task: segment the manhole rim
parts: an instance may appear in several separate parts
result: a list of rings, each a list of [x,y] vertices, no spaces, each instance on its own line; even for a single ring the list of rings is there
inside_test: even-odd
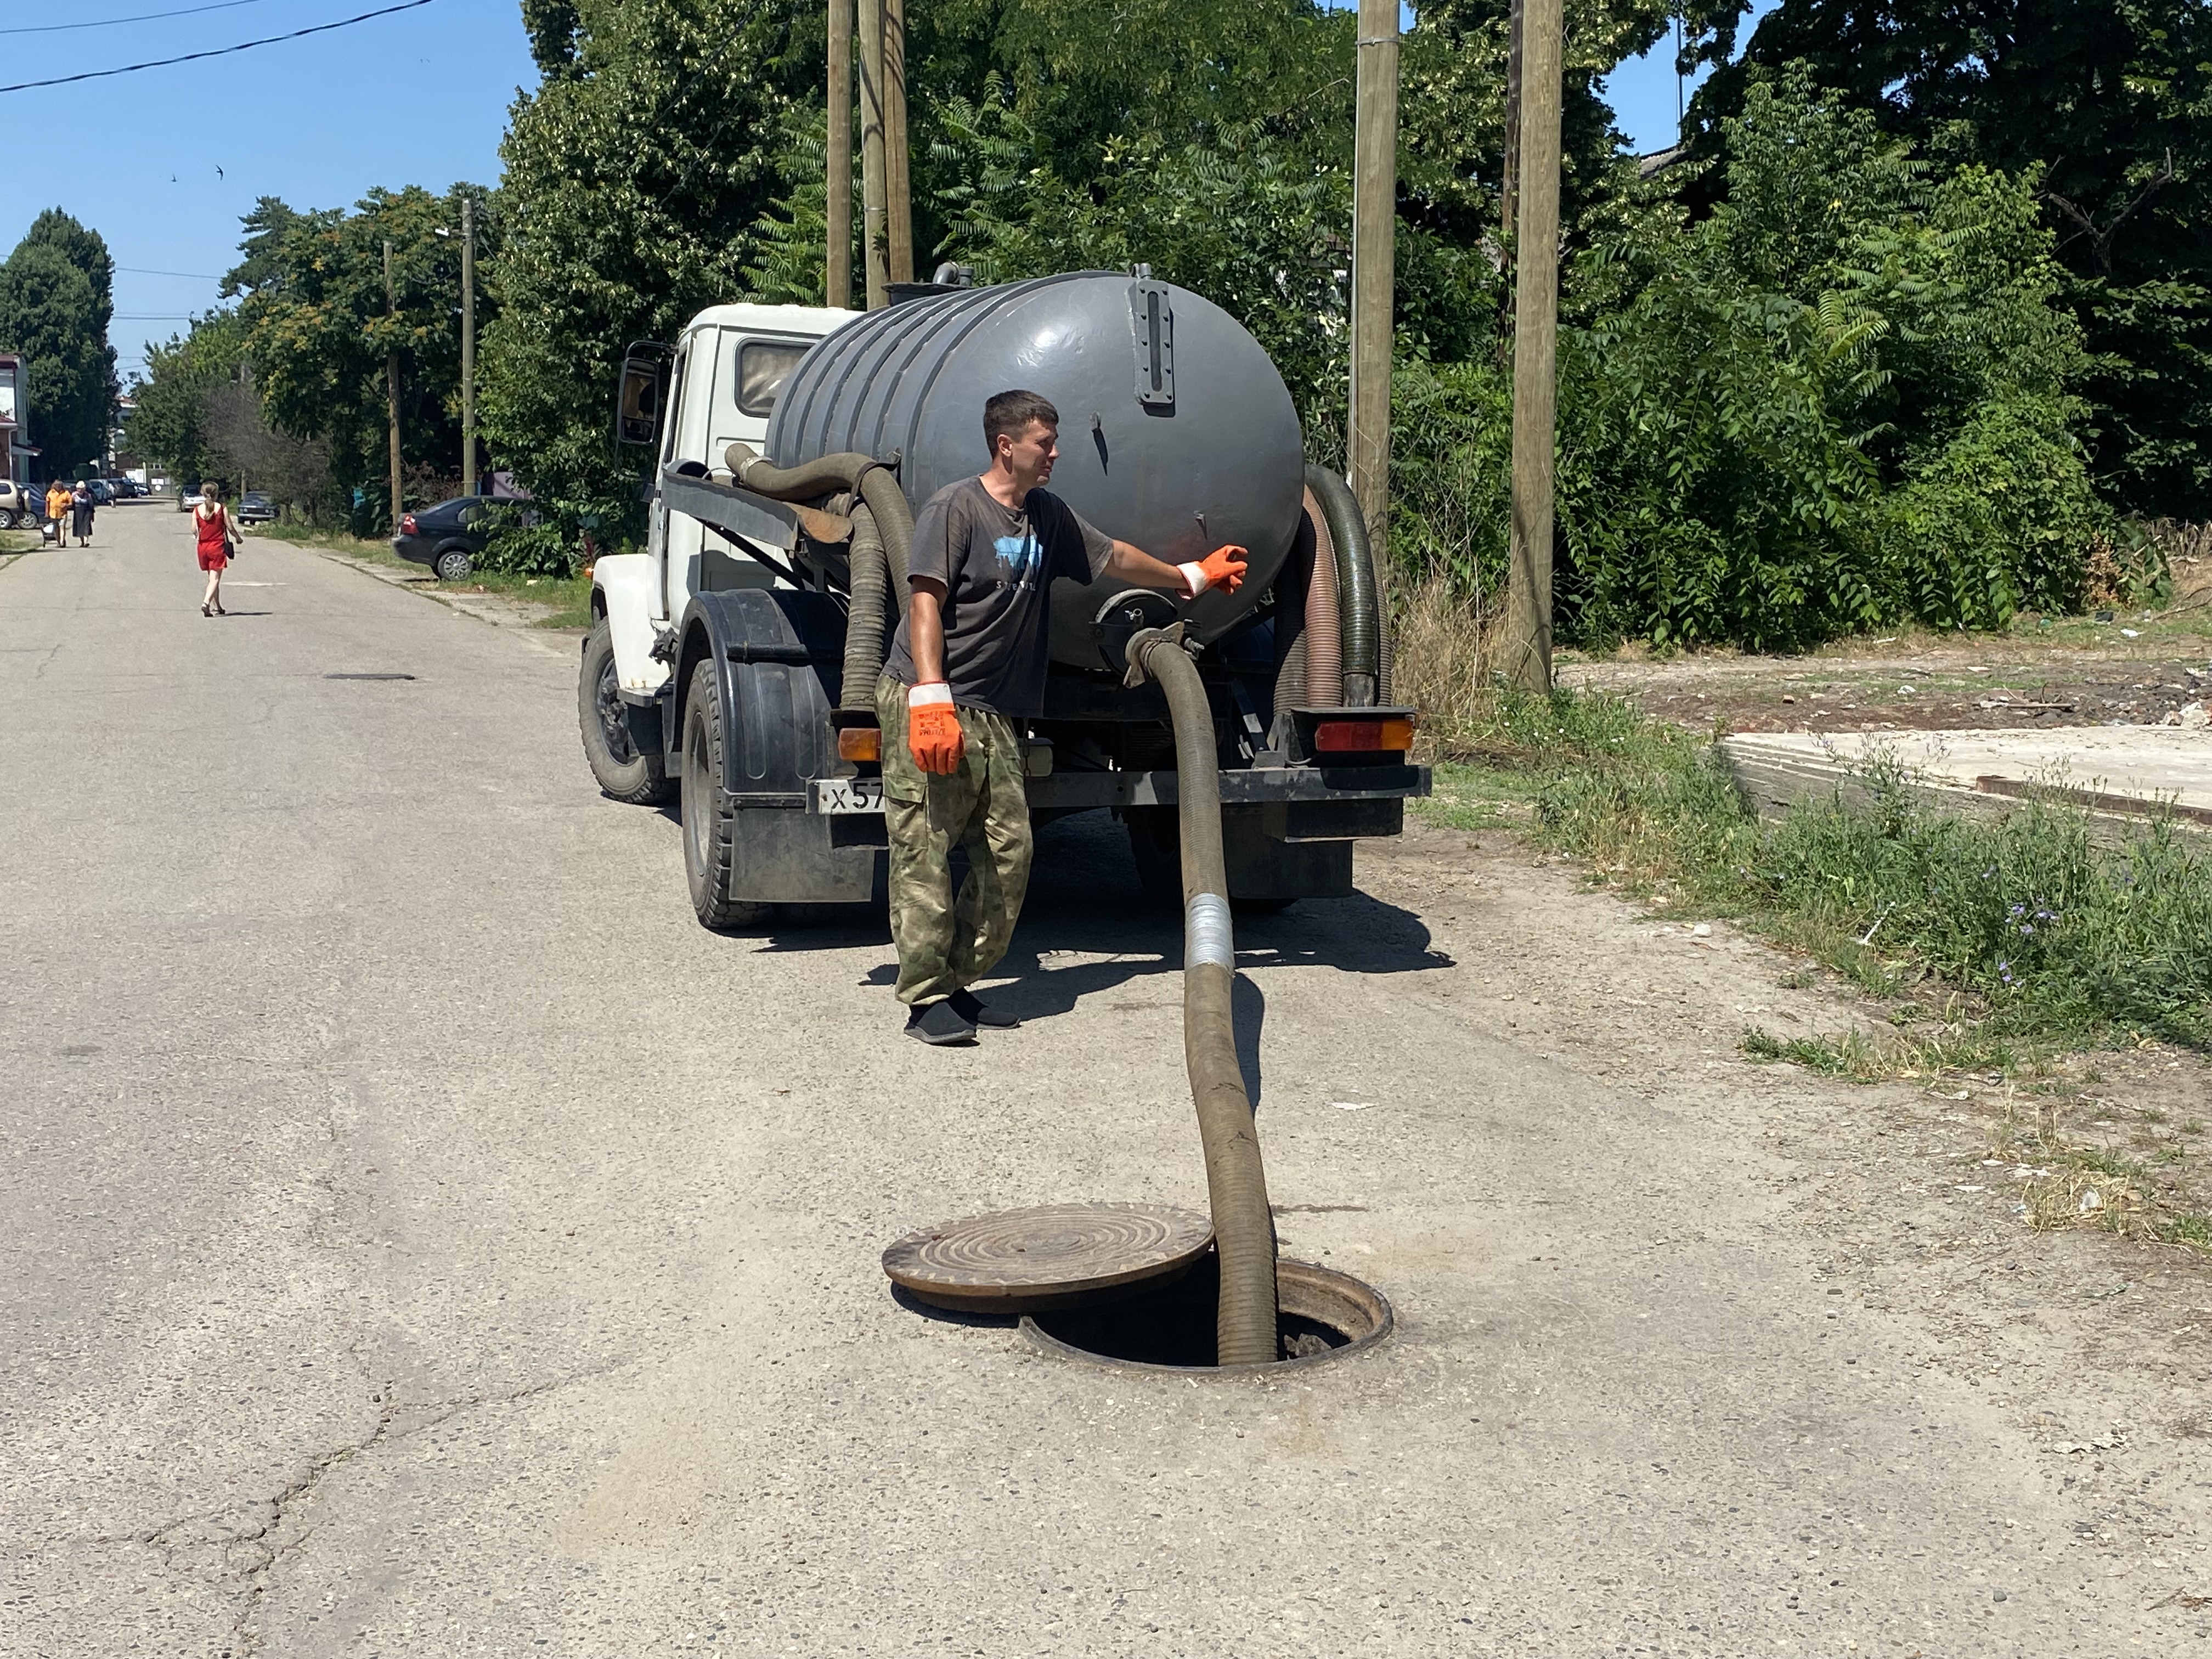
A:
[[[1234,1365],[1190,1366],[1124,1359],[1079,1347],[1048,1334],[1028,1314],[1020,1318],[1017,1331],[1035,1347],[1052,1356],[1101,1368],[1172,1376],[1253,1377],[1268,1376],[1331,1364],[1373,1348],[1395,1332],[1395,1321],[1394,1306],[1382,1291],[1350,1274],[1319,1264],[1282,1258],[1277,1262],[1278,1300],[1282,1303],[1284,1280],[1305,1281],[1306,1286],[1365,1304],[1375,1322],[1373,1329],[1325,1352],[1289,1359]],[[1319,1317],[1295,1306],[1288,1310],[1307,1318]]]

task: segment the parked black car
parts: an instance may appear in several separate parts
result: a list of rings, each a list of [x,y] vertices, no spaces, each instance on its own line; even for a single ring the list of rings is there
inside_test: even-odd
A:
[[[478,528],[485,508],[483,497],[464,496],[404,514],[392,546],[401,559],[428,566],[441,580],[458,581],[467,579],[488,538]]]
[[[235,514],[242,525],[275,522],[279,517],[278,509],[270,496],[261,492],[248,491],[241,499]]]

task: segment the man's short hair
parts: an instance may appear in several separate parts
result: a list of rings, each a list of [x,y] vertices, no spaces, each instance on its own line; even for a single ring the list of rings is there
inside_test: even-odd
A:
[[[1026,390],[1012,389],[992,396],[985,404],[983,425],[988,451],[995,457],[997,439],[1002,433],[1019,438],[1032,422],[1041,421],[1056,428],[1060,422],[1057,409],[1042,395]]]

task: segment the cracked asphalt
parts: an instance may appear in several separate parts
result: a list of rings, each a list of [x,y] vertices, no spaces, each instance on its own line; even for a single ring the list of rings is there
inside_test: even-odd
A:
[[[1043,1354],[1004,1325],[923,1318],[888,1295],[877,1254],[915,1225],[980,1210],[1092,1196],[1204,1203],[1179,1045],[1176,924],[1146,913],[1111,827],[1077,819],[1043,834],[1036,890],[996,996],[1029,1023],[969,1052],[901,1041],[881,919],[866,915],[718,938],[692,921],[672,819],[598,796],[574,740],[574,641],[488,625],[292,547],[252,542],[227,591],[236,616],[203,621],[184,521],[151,503],[102,513],[94,550],[27,555],[0,572],[0,906],[9,943],[0,981],[2,1655],[52,1656],[781,1654],[2110,1654],[2212,1651],[2212,1433],[2201,1410],[2212,1290],[2187,1259],[2021,1231],[1996,1194],[1924,1171],[1978,1153],[1965,1106],[1744,1065],[1729,1006],[1841,1018],[1826,993],[1776,988],[1779,959],[1723,929],[1696,943],[1534,864],[1507,839],[1427,832],[1362,854],[1362,896],[1240,924],[1240,1025],[1287,1253],[1356,1271],[1393,1297],[1400,1329],[1373,1353],[1294,1376],[1202,1381],[1093,1368]]]

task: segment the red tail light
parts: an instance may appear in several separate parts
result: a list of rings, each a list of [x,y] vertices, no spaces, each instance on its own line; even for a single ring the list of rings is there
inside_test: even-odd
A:
[[[400,534],[412,536],[418,534],[417,521],[412,513],[403,514],[400,523]]]
[[[1330,718],[1316,724],[1313,747],[1319,753],[1370,752],[1407,750],[1411,748],[1415,722],[1404,715],[1370,718]]]

